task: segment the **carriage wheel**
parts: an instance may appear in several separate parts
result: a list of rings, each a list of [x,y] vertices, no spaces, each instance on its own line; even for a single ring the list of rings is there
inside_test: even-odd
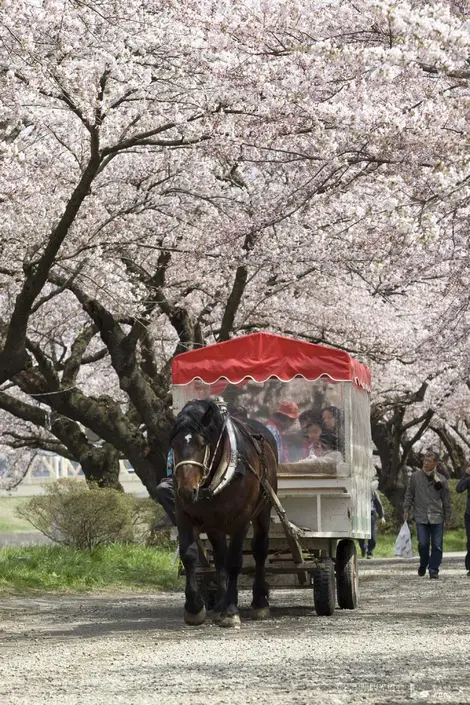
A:
[[[332,559],[328,557],[323,559],[313,573],[314,581],[314,585],[313,589],[314,597],[314,605],[317,615],[322,616],[331,616],[335,608],[335,574],[334,563]]]
[[[353,609],[357,608],[358,588],[357,555],[355,542],[350,539],[343,539],[338,544],[336,554],[336,571],[337,593],[338,604],[341,609]]]
[[[207,611],[212,610],[215,604],[216,594],[217,587],[213,581],[207,576],[202,573],[197,573],[196,578],[199,591],[204,601]]]

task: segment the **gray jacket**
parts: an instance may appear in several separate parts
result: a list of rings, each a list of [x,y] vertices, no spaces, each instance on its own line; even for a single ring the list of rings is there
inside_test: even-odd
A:
[[[441,489],[436,489],[433,479],[427,476],[423,470],[419,470],[412,474],[405,494],[404,505],[404,513],[409,513],[410,509],[413,508],[415,522],[420,523],[439,524],[445,521],[450,521],[451,517],[451,503],[448,485],[446,478],[441,474],[436,472],[435,474],[442,485]]]

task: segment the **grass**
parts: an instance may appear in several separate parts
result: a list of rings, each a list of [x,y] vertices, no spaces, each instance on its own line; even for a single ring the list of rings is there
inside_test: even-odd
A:
[[[14,532],[35,531],[34,527],[26,520],[16,516],[16,508],[25,502],[30,498],[4,497],[0,497],[0,532]]]
[[[158,591],[176,589],[184,584],[174,565],[174,550],[170,548],[155,548],[132,545],[115,544],[90,551],[80,550],[59,546],[40,546],[0,549],[0,593],[55,592],[72,592],[118,590],[122,589]],[[466,542],[464,529],[445,532],[444,551],[464,551]],[[395,535],[379,533],[374,557],[392,557],[394,552]],[[414,555],[418,555],[415,535],[413,538]]]
[[[177,589],[183,582],[174,565],[174,550],[170,548],[155,548],[132,545],[115,544],[90,551],[80,550],[59,546],[40,546],[0,549],[0,593],[61,592],[73,592],[117,590],[122,589],[156,591]],[[445,532],[444,551],[464,551],[466,546],[465,531],[461,529]],[[390,534],[378,534],[374,557],[393,557],[395,536]],[[414,555],[418,555],[415,534],[413,540]]]
[[[92,551],[79,550],[58,546],[37,546],[25,548],[4,548],[0,550],[0,592],[26,592],[30,591],[55,592],[128,589],[143,590],[166,590],[178,588],[182,583],[173,564],[174,552],[170,549],[115,544]]]
[[[444,552],[466,551],[466,535],[464,529],[453,530],[445,531],[444,536]],[[377,538],[377,544],[374,553],[374,557],[393,557],[394,553],[394,547],[396,538],[396,534],[382,534],[378,533]],[[413,555],[418,557],[418,551],[416,534],[416,530],[413,526],[412,533]]]

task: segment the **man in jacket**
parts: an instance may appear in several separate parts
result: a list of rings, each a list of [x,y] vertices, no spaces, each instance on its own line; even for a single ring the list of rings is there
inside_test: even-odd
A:
[[[437,580],[442,559],[444,525],[449,526],[451,518],[451,504],[450,495],[446,478],[436,470],[438,454],[429,450],[424,457],[423,468],[417,471],[411,476],[406,492],[404,502],[404,520],[408,521],[410,511],[413,507],[414,518],[416,522],[420,563],[417,575],[424,576],[429,568],[429,577]]]
[[[467,576],[470,577],[470,467],[468,467],[465,472],[465,473],[459,481],[456,487],[456,492],[461,493],[467,490],[467,499],[465,515],[466,543],[466,548],[467,552],[465,560],[465,567],[467,570]]]

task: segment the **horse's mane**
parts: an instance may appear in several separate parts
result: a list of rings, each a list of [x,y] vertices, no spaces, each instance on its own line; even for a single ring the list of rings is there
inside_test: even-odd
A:
[[[218,405],[214,401],[207,399],[202,400],[194,400],[187,403],[177,416],[170,435],[170,442],[179,434],[183,432],[201,434],[208,443],[214,434],[220,431],[223,421]]]

